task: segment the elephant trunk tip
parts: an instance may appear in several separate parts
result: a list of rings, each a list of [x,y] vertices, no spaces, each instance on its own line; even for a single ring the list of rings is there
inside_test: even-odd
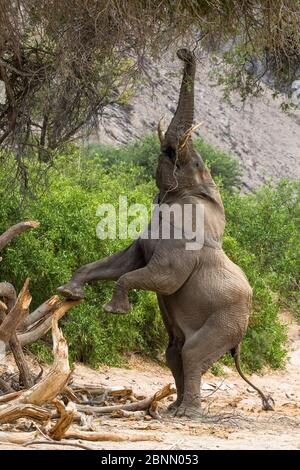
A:
[[[182,48],[177,51],[177,55],[179,59],[185,62],[190,63],[195,63],[195,57],[194,53],[186,48]]]

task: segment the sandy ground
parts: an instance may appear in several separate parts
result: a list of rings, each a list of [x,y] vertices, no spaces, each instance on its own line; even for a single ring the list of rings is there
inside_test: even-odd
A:
[[[286,311],[283,315],[283,320],[289,324],[289,358],[285,371],[268,372],[263,375],[252,374],[251,380],[275,399],[275,412],[267,412],[261,410],[261,403],[259,398],[237,374],[227,367],[224,376],[216,377],[209,373],[205,375],[202,386],[203,408],[208,414],[205,420],[192,421],[185,418],[176,418],[168,416],[165,410],[171,399],[165,399],[160,409],[161,420],[132,419],[103,417],[94,420],[92,426],[98,430],[116,432],[125,434],[148,433],[157,437],[160,441],[129,442],[115,443],[110,442],[86,443],[92,449],[183,449],[187,450],[198,449],[300,449],[300,374],[299,370],[300,358],[300,328]],[[75,367],[74,378],[76,382],[99,384],[106,387],[117,386],[130,386],[137,395],[149,396],[168,383],[172,383],[172,377],[168,369],[135,355],[130,360],[130,369],[103,367],[97,371],[80,364]],[[68,446],[32,445],[29,449],[72,449]],[[0,444],[0,449],[21,449],[21,446]]]

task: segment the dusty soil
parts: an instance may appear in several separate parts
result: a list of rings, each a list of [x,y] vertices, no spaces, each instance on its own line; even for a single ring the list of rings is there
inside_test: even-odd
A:
[[[85,443],[93,449],[292,449],[300,449],[300,327],[293,320],[289,312],[282,314],[283,321],[289,325],[289,355],[286,369],[282,371],[267,371],[262,375],[253,374],[251,379],[268,394],[271,394],[275,401],[275,412],[262,411],[259,397],[240,378],[235,371],[226,368],[224,377],[216,377],[209,373],[205,375],[202,386],[203,404],[207,417],[200,420],[191,421],[184,418],[174,418],[167,415],[165,409],[170,402],[167,398],[160,407],[161,420],[132,419],[103,417],[94,420],[91,426],[98,430],[116,432],[127,434],[138,433],[147,433],[156,435],[161,441],[127,442],[115,443],[109,442]],[[76,366],[74,376],[76,382],[99,384],[107,387],[116,386],[130,386],[137,395],[149,396],[166,384],[174,382],[168,369],[134,354],[130,360],[130,369],[103,367],[96,371],[80,364]],[[32,444],[30,448],[72,449],[70,446],[38,445]],[[17,445],[0,444],[0,450],[9,448],[22,449]]]

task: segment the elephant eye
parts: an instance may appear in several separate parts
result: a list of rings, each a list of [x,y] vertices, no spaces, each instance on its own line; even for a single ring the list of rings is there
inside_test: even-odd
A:
[[[195,164],[195,167],[198,168],[202,168],[203,166],[201,162],[197,161]]]
[[[172,162],[174,162],[176,157],[176,150],[174,148],[170,147],[168,147],[165,151],[164,153],[170,158]]]

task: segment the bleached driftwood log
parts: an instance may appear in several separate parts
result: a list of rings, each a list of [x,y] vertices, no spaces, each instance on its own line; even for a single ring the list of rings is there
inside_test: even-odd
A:
[[[9,345],[14,357],[17,366],[19,370],[20,378],[20,383],[26,388],[30,388],[34,383],[21,346],[16,333],[16,329],[19,323],[22,322],[25,317],[28,313],[28,309],[32,299],[29,290],[29,279],[26,279],[23,287],[17,298],[16,296],[16,292],[13,286],[6,282],[0,283],[0,297],[4,298],[5,304],[0,305],[0,340],[5,342],[9,341]],[[2,307],[6,305],[6,310]]]
[[[0,405],[0,423],[5,423],[13,421],[21,417],[28,417],[38,419],[48,419],[51,414],[48,410],[41,408],[41,406],[54,400],[64,389],[69,379],[71,372],[68,359],[68,346],[58,326],[59,311],[52,318],[52,326],[53,348],[54,361],[47,375],[37,384],[31,388],[24,391],[7,403]],[[72,300],[72,305],[75,303]]]
[[[113,413],[119,410],[130,411],[137,411],[148,410],[153,412],[157,410],[158,402],[164,398],[165,398],[177,392],[175,389],[171,387],[171,384],[168,384],[161,389],[152,396],[143,400],[136,401],[132,403],[108,406],[98,406],[78,404],[77,407],[78,411],[94,414],[104,414]]]

